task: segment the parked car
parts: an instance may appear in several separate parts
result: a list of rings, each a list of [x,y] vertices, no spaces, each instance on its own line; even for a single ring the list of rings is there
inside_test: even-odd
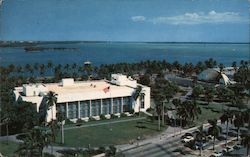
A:
[[[214,136],[210,135],[208,135],[207,138],[209,140],[213,140]]]
[[[234,148],[232,147],[227,147],[223,149],[222,152],[224,154],[230,153],[230,152],[234,151]]]
[[[194,138],[193,136],[187,136],[183,139],[182,140],[183,143],[187,143],[195,139]]]
[[[226,140],[226,136],[222,135],[218,136],[217,138],[219,141]]]
[[[185,133],[182,137],[181,135],[181,139],[183,139],[187,137],[188,136],[192,136],[193,138],[193,134],[191,133]]]
[[[209,156],[212,157],[219,157],[223,156],[223,153],[221,152],[215,152],[211,155]]]
[[[237,145],[233,146],[233,149],[238,150],[242,148],[243,146],[239,144],[235,144]]]
[[[228,136],[235,137],[237,137],[237,133],[232,131],[230,131],[229,133],[228,131]]]

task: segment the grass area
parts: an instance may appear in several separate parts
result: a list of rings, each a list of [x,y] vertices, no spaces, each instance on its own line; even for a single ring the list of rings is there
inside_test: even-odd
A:
[[[64,127],[65,128],[73,127],[79,124],[81,124],[81,126],[93,124],[97,124],[107,122],[114,122],[122,120],[125,120],[134,119],[135,117],[120,117],[121,118],[109,119],[102,120],[92,121],[79,123],[65,124]],[[138,118],[140,117],[136,117],[137,118]]]
[[[195,122],[196,125],[200,125],[204,123],[207,123],[207,120],[210,119],[219,119],[219,118],[222,114],[223,107],[225,107],[225,105],[217,103],[210,103],[209,105],[205,104],[199,104],[199,105],[201,108],[202,113]]]
[[[80,147],[88,147],[89,144],[93,147],[105,146],[121,144],[130,143],[128,142],[134,141],[134,143],[139,135],[141,139],[143,139],[158,133],[157,128],[158,128],[157,121],[151,122],[150,120],[144,119],[142,120],[138,120],[134,121],[124,122],[112,124],[108,124],[97,126],[82,128],[73,129],[69,130],[65,130],[65,146]],[[60,143],[60,137],[58,133],[57,142],[58,143]],[[162,130],[167,128],[166,127],[162,129]]]
[[[19,144],[18,143],[10,142],[7,144],[7,141],[0,141],[0,151],[3,156],[7,156],[10,157],[10,156],[14,156],[14,152],[18,149]]]

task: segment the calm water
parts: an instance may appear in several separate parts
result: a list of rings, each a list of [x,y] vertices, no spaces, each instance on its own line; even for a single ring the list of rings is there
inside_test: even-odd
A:
[[[78,48],[80,51],[46,51],[29,53],[24,51],[23,47],[13,48],[0,48],[0,64],[5,66],[9,64],[21,65],[37,63],[46,63],[50,60],[52,60],[54,64],[75,63],[81,64],[87,60],[91,61],[95,65],[106,64],[124,62],[136,62],[144,60],[162,60],[164,59],[171,63],[176,60],[182,63],[189,62],[196,63],[199,61],[203,61],[209,58],[215,59],[218,63],[222,63],[226,65],[231,65],[232,61],[237,61],[238,64],[240,60],[249,60],[250,56],[250,44],[202,44],[158,43],[78,43],[70,44],[53,44],[41,45],[44,47],[53,47],[74,48]]]

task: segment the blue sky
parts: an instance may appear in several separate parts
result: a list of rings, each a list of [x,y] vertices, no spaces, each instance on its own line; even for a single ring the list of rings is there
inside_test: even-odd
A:
[[[163,41],[188,42],[192,41],[197,42],[249,42],[249,4],[248,0],[5,0],[1,6],[0,23],[0,40],[7,40],[74,40],[107,41]]]

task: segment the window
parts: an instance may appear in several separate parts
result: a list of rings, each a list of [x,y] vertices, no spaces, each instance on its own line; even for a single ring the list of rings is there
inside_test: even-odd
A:
[[[56,107],[57,113],[60,112],[62,113],[64,118],[66,118],[66,103],[57,103]]]
[[[91,110],[91,116],[99,116],[101,113],[101,100],[99,99],[97,100],[92,100],[91,103],[91,108],[92,112]]]
[[[143,93],[140,97],[140,108],[144,109],[145,104],[144,99],[145,99],[145,95]]]
[[[113,98],[113,114],[118,113],[122,112],[121,111],[122,101],[121,97],[117,97],[119,98]]]
[[[111,112],[111,99],[103,99],[102,102],[102,114],[107,115],[105,114],[110,114]]]
[[[88,100],[86,101],[81,101],[80,104],[80,117],[82,118],[89,117],[90,111],[90,101]]]
[[[69,102],[68,105],[68,118],[71,119],[78,118],[78,102]]]
[[[129,112],[132,108],[131,97],[124,97],[123,100],[123,112]]]

